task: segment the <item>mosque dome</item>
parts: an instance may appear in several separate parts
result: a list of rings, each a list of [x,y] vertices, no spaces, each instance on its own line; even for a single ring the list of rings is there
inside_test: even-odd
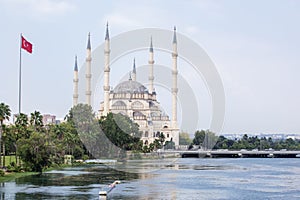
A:
[[[148,89],[143,85],[140,83],[136,81],[130,80],[119,83],[115,88],[114,87],[113,93],[138,93],[142,94],[144,93],[148,93]]]

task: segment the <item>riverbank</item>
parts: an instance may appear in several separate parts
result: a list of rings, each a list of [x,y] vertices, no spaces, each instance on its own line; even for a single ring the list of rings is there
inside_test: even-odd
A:
[[[0,177],[0,183],[5,182],[13,181],[17,178],[23,177],[26,176],[40,174],[37,172],[8,172],[10,173],[5,172],[5,175]]]
[[[5,172],[4,176],[0,176],[0,183],[5,182],[13,181],[18,178],[32,175],[36,175],[40,173],[38,172],[26,172],[22,171],[24,172]],[[54,170],[60,170],[69,167],[73,167],[78,166],[81,164],[76,164],[70,165],[62,164],[62,165],[50,167],[43,170],[43,173],[46,172]]]
[[[38,174],[38,172],[27,172],[21,171],[23,172],[4,172],[4,176],[0,176],[0,183],[5,182],[13,181],[17,178],[24,177],[22,176],[27,176],[31,175]],[[16,159],[15,155],[10,155],[12,156],[4,156],[6,157],[1,156],[1,160],[2,162],[4,158],[5,159],[5,163],[4,161],[6,167],[11,168],[11,165],[15,165]],[[19,158],[18,159],[19,161]]]

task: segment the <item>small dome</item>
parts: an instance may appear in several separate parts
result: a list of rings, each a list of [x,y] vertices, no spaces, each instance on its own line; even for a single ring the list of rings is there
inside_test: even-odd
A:
[[[115,87],[113,91],[113,93],[148,93],[148,89],[140,83],[136,81],[130,80],[122,82]]]

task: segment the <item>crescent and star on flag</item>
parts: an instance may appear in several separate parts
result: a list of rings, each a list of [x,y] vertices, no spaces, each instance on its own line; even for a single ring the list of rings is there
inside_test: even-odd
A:
[[[21,48],[25,50],[29,53],[32,53],[32,44],[26,40],[23,36],[21,36],[22,42]]]

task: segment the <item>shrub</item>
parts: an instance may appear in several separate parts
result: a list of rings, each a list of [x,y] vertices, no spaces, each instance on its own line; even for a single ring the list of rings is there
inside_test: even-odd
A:
[[[6,173],[2,170],[0,170],[0,175],[2,178],[5,174]]]
[[[22,169],[21,166],[15,166],[13,171],[16,172],[21,172]]]
[[[10,164],[13,168],[14,167],[16,166],[15,162],[11,162]]]
[[[13,171],[13,167],[10,165],[8,165],[7,168],[7,172],[12,172]]]
[[[82,158],[84,160],[88,160],[89,158],[89,156],[87,155],[83,155]]]

